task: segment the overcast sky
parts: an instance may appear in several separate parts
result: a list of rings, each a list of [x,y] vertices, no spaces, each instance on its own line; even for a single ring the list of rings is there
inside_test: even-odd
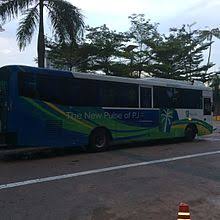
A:
[[[191,24],[196,21],[195,28],[203,28],[201,29],[220,27],[220,18],[219,14],[220,6],[220,0],[107,0],[68,0],[74,5],[80,8],[85,18],[85,24],[92,26],[97,26],[105,24],[112,29],[119,31],[126,31],[129,27],[128,15],[141,13],[145,14],[147,19],[150,18],[152,22],[156,22],[160,23],[159,30],[162,33],[167,33],[170,27],[181,27],[182,24]],[[34,62],[34,57],[36,57],[36,35],[34,36],[31,44],[23,52],[19,52],[16,41],[16,30],[18,21],[13,20],[2,27],[6,30],[4,32],[0,32],[0,66],[11,64],[17,64],[32,65],[37,66]],[[220,69],[220,40],[216,40],[213,46],[212,61],[216,63],[215,69]],[[48,31],[46,35],[50,36],[52,32]]]

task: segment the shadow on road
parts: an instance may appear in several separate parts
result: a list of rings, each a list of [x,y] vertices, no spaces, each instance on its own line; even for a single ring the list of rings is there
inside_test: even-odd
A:
[[[37,148],[31,148],[25,147],[27,148],[9,148],[11,149],[5,148],[1,148],[0,151],[0,161],[10,162],[17,161],[41,159],[60,157],[71,155],[75,155],[80,154],[87,153],[85,147],[79,147],[47,148],[43,147]],[[135,142],[127,144],[120,144],[110,146],[108,151],[115,151],[121,149],[125,149],[139,147],[150,147],[154,146],[155,147],[163,145],[171,145],[173,144],[187,142],[182,139],[179,138],[177,139],[153,140],[145,142]],[[203,140],[198,139],[193,141],[196,143],[200,142],[205,140]]]

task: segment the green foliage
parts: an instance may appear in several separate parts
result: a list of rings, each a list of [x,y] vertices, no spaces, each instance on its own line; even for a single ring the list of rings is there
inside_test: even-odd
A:
[[[128,35],[130,37],[130,41],[133,45],[137,45],[136,46],[132,51],[131,49],[129,54],[130,60],[130,64],[131,70],[133,75],[140,78],[142,74],[150,73],[148,72],[151,70],[152,58],[152,51],[151,44],[153,44],[157,45],[160,40],[161,42],[161,37],[158,31],[157,30],[158,24],[151,24],[150,20],[146,20],[143,14],[134,14],[129,17],[131,26]]]
[[[85,72],[89,69],[88,66],[90,55],[91,57],[94,53],[93,48],[90,44],[85,43],[81,44],[63,43],[62,44],[53,42],[52,40],[48,41],[47,41],[46,45],[48,49],[47,52],[47,58],[52,64],[54,68],[70,70],[75,69],[81,70],[81,71]]]
[[[49,17],[54,31],[54,35],[55,39],[61,43],[67,42],[69,43],[78,41],[78,37],[81,37],[83,32],[84,25],[83,18],[78,8],[74,6],[70,3],[66,1],[62,0],[59,1],[49,0],[48,1],[44,0],[45,1],[45,5],[48,10],[48,15]]]
[[[35,29],[37,25],[37,22],[39,15],[36,5],[35,7],[28,9],[25,11],[25,15],[21,21],[20,20],[19,26],[17,32],[17,40],[19,47],[20,50],[24,50],[28,42],[29,43],[30,43]]]
[[[169,78],[183,80],[188,80],[197,79],[203,81],[208,81],[208,75],[205,71],[213,66],[213,64],[206,65],[202,64],[203,62],[203,51],[207,50],[211,43],[205,43],[201,40],[200,36],[196,30],[188,33],[184,24],[181,29],[174,28],[170,30],[169,36],[164,36],[164,39],[157,44],[152,44],[153,51],[153,55],[155,62],[153,70],[153,76],[165,78]]]
[[[172,28],[168,34],[163,35],[158,32],[158,24],[145,19],[144,15],[140,14],[134,14],[129,17],[130,23],[130,29],[126,32],[118,32],[110,30],[106,25],[92,28],[88,26],[86,35],[84,40],[77,44],[71,45],[57,44],[56,49],[51,47],[49,51],[51,61],[56,65],[59,64],[59,68],[66,65],[77,68],[80,71],[85,71],[102,72],[109,75],[132,77],[147,77],[151,76],[182,80],[199,80],[205,82],[210,81],[215,73],[208,70],[215,65],[210,62],[210,49],[213,42],[213,37],[220,37],[218,29],[213,29],[210,37],[209,33],[199,30],[191,30],[192,25],[184,25],[180,28]],[[204,53],[209,49],[209,59],[206,65],[204,61]]]
[[[116,31],[112,31],[105,25],[102,26],[93,28],[87,28],[86,43],[90,45],[92,47],[93,51],[92,55],[89,58],[88,63],[87,70],[92,71],[102,71],[106,73],[108,75],[114,75],[115,72],[120,75],[121,70],[122,72],[124,71],[121,67],[121,65],[118,65],[120,57],[124,47],[125,47],[125,44],[128,40],[126,35],[122,33],[116,33]]]

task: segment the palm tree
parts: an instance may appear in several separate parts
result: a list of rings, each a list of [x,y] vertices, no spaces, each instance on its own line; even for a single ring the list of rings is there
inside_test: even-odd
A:
[[[212,48],[213,38],[214,37],[218,39],[220,39],[220,29],[218,28],[213,28],[215,29],[207,30],[202,30],[200,31],[201,37],[202,40],[206,40],[210,43],[209,50],[208,58],[207,63],[207,67],[210,63],[211,53]],[[208,70],[207,68],[206,73]]]
[[[45,49],[44,22],[44,9],[48,10],[48,16],[51,22],[52,27],[54,32],[55,39],[61,42],[76,42],[77,39],[82,32],[84,26],[83,17],[78,8],[74,6],[70,3],[64,0],[0,0],[0,19],[5,23],[7,19],[10,20],[19,16],[19,15],[23,15],[18,27],[17,32],[17,40],[20,51],[21,50],[25,49],[26,45],[30,43],[34,32],[38,26],[38,44],[37,48],[38,54],[38,67],[44,67]]]

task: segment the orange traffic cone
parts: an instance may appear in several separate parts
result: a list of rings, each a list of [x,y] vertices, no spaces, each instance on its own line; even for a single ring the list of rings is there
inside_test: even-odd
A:
[[[188,204],[182,203],[180,203],[179,208],[178,215],[178,219],[176,220],[189,220],[191,219],[190,216],[189,208]]]

